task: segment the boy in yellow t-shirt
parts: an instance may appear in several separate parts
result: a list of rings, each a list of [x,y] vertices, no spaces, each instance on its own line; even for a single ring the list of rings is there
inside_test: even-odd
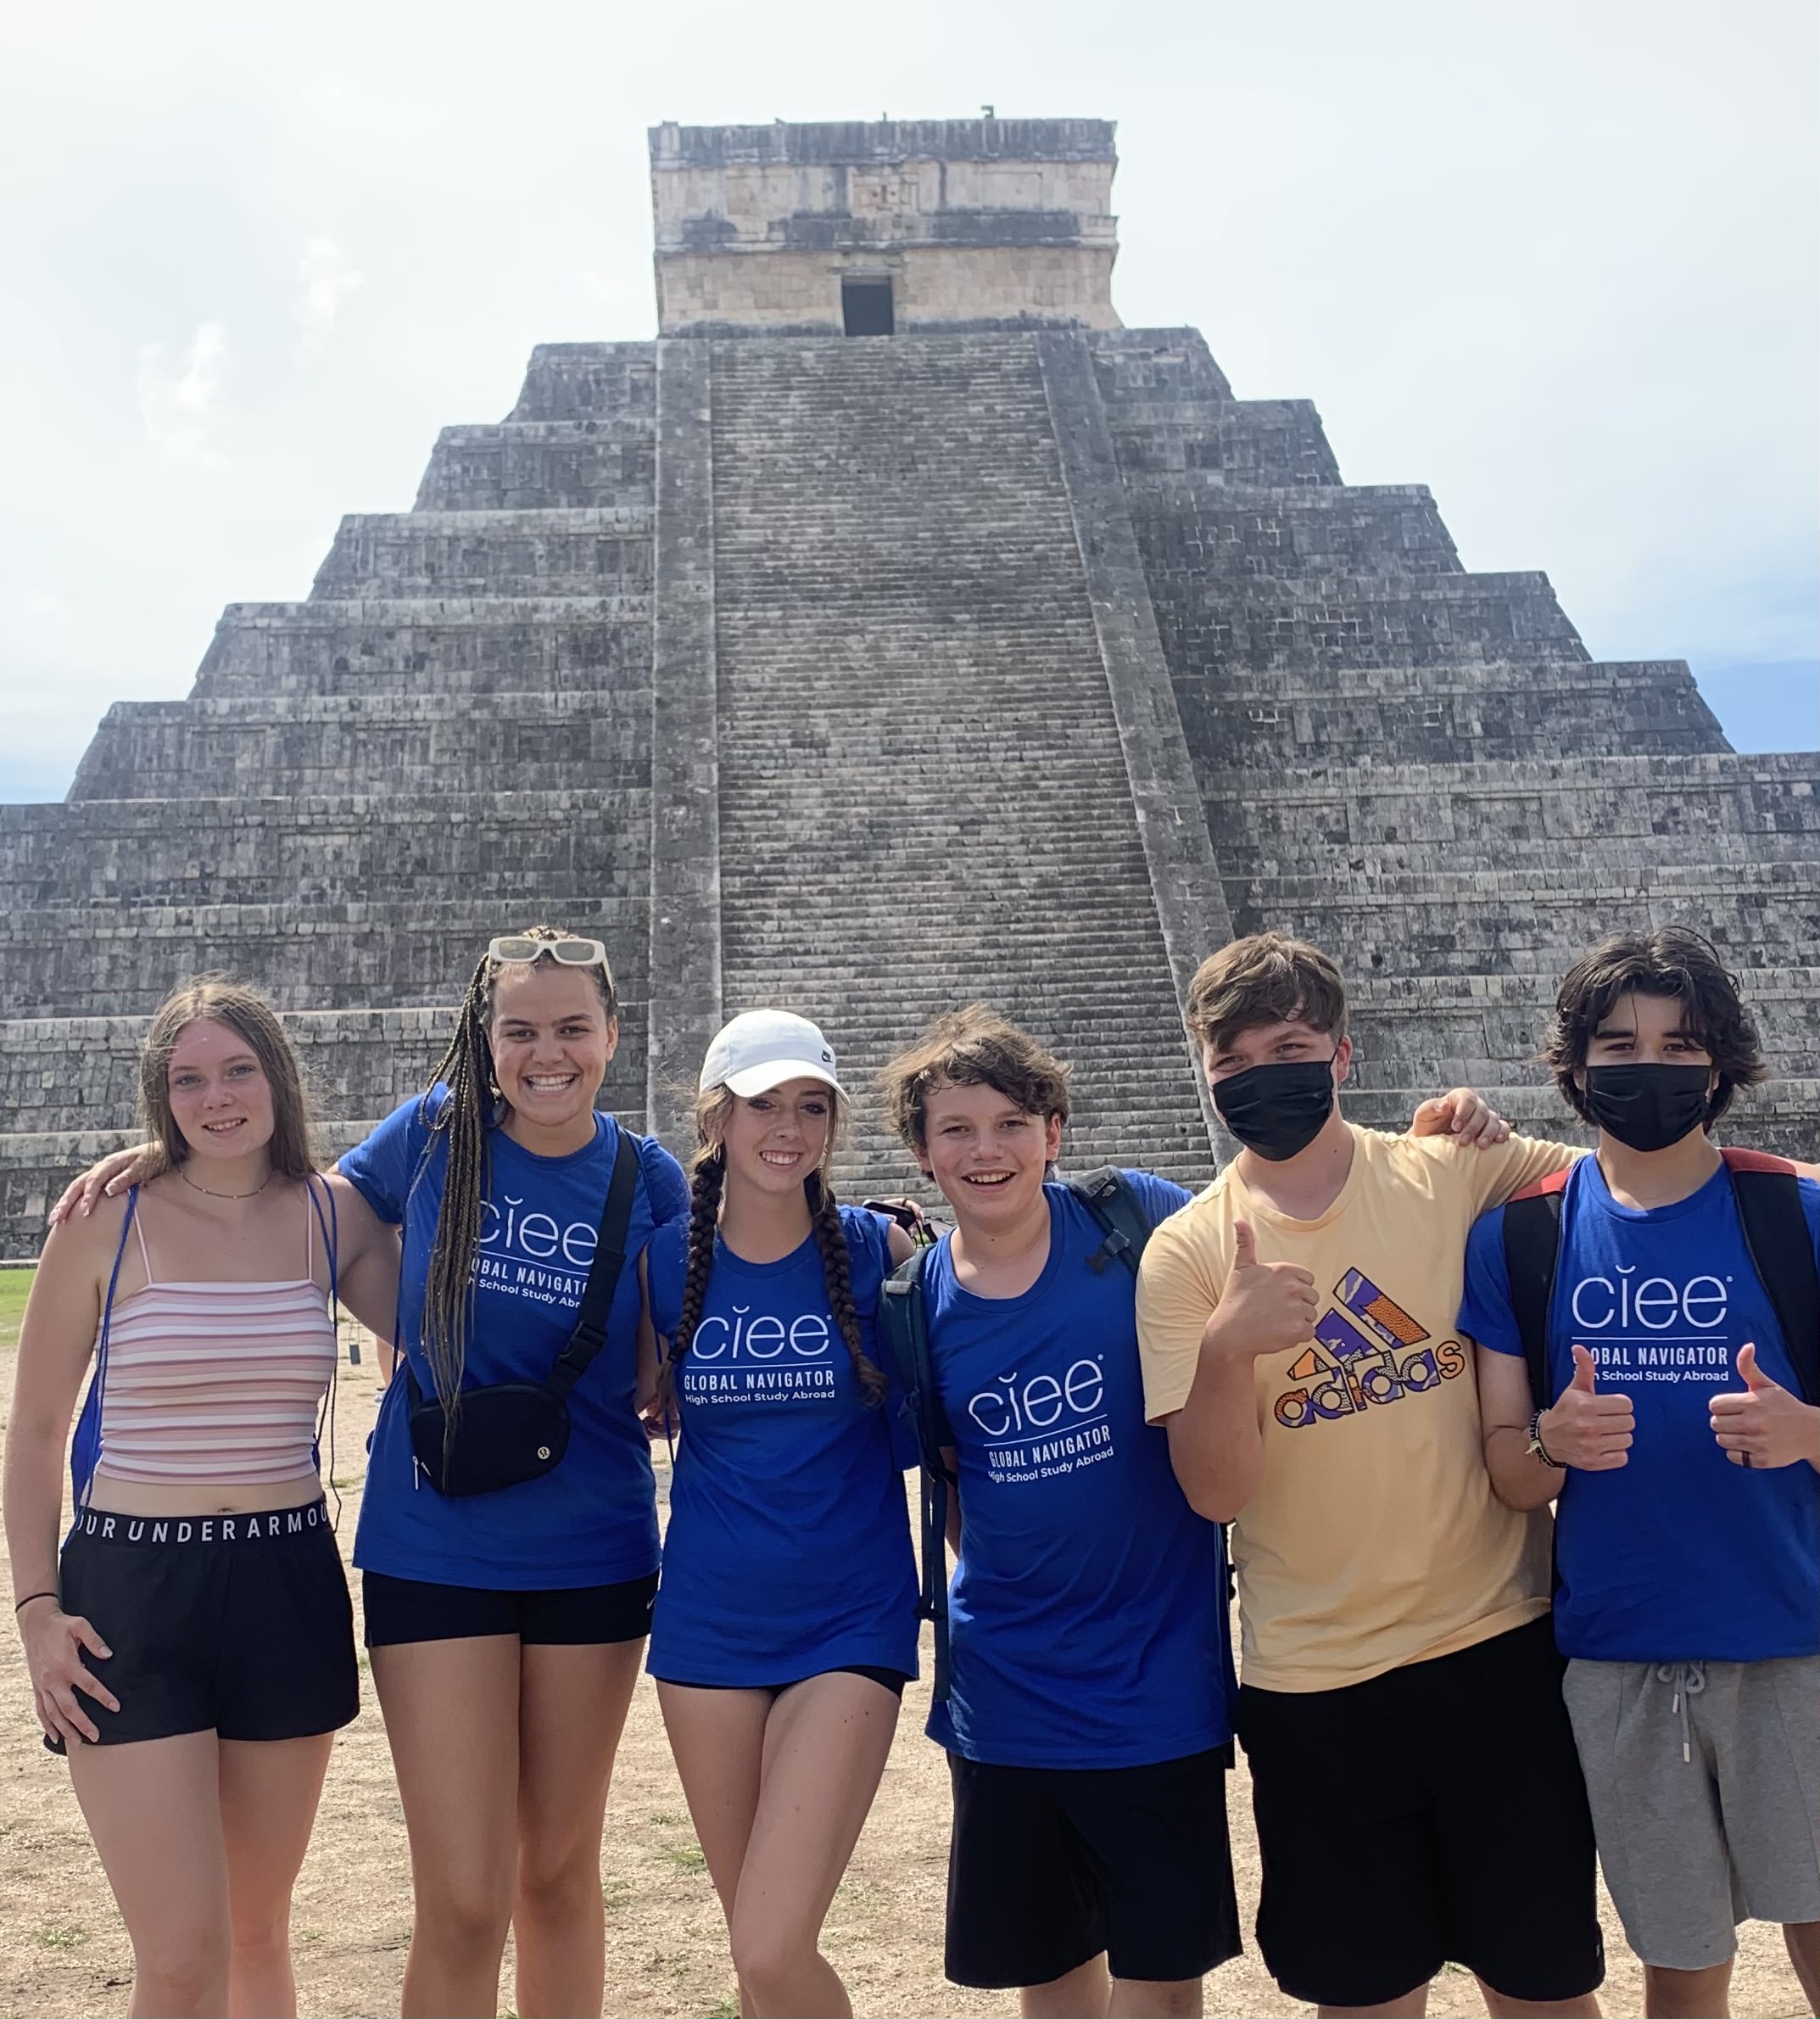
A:
[[[1495,1499],[1483,1464],[1471,1347],[1456,1332],[1467,1235],[1476,1217],[1577,1153],[1520,1137],[1478,1150],[1443,1138],[1392,1138],[1346,1123],[1336,1097],[1350,1064],[1343,983],[1332,961],[1306,943],[1266,932],[1223,948],[1195,976],[1187,1015],[1223,1119],[1244,1148],[1217,1180],[1153,1235],[1139,1272],[1138,1317],[1147,1418],[1166,1425],[1175,1475],[1198,1513],[1232,1524],[1244,1653],[1236,1723],[1250,1765],[1265,1877],[1257,1934],[1267,1964],[1285,1991],[1329,2010],[1421,2013],[1429,1979],[1449,1959],[1475,1970],[1492,2011],[1591,2015],[1603,1970],[1591,1828],[1551,1634],[1547,1515],[1512,1512]]]

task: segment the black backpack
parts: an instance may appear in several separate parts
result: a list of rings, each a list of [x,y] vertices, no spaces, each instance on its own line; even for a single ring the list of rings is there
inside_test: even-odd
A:
[[[948,1494],[956,1481],[941,1453],[955,1441],[938,1400],[930,1348],[923,1276],[930,1250],[924,1246],[906,1260],[885,1283],[879,1317],[905,1396],[904,1409],[915,1431],[921,1460],[921,1591],[918,1614],[933,1623],[935,1643],[934,1699],[941,1702],[948,1694],[949,1643],[948,1640],[946,1533]],[[1091,1215],[1105,1238],[1087,1261],[1097,1274],[1116,1259],[1134,1274],[1153,1228],[1145,1208],[1120,1171],[1107,1167],[1062,1181]]]
[[[1820,1402],[1820,1276],[1793,1166],[1780,1158],[1729,1146],[1721,1153],[1730,1176],[1749,1257],[1771,1304],[1795,1370],[1801,1398],[1810,1404]],[[1529,1375],[1533,1407],[1544,1409],[1552,1404],[1548,1362],[1549,1320],[1560,1247],[1562,1196],[1570,1171],[1562,1169],[1513,1196],[1504,1209],[1502,1233],[1512,1305]]]

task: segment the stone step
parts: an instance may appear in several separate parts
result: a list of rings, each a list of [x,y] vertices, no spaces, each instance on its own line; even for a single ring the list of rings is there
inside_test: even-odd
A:
[[[0,903],[85,909],[327,901],[343,896],[395,903],[455,887],[517,908],[517,892],[528,901],[629,894],[645,888],[650,816],[647,792],[590,791],[202,799],[177,803],[151,800],[101,800],[0,808]]]
[[[1724,750],[1725,738],[1683,662],[1605,663],[1492,661],[1425,668],[1229,667],[1220,678],[1180,681],[1177,699],[1190,744],[1227,768],[1258,773],[1326,763],[1349,766],[1629,754],[1687,754]]]
[[[571,510],[422,512],[345,516],[313,585],[312,600],[455,595],[552,597],[649,594],[653,510],[639,506]]]
[[[367,691],[383,685],[433,694],[578,689],[627,685],[633,674],[649,680],[651,615],[650,596],[643,594],[580,598],[492,596],[394,597],[228,605],[198,675],[198,696]]]
[[[1216,772],[1203,781],[1210,832],[1223,872],[1243,875],[1295,874],[1330,864],[1357,874],[1421,875],[1428,866],[1462,870],[1605,865],[1622,875],[1641,865],[1798,861],[1820,855],[1820,752],[1748,755],[1579,757],[1503,763],[1348,767],[1291,771],[1260,791],[1253,775]]]
[[[1223,481],[1223,473],[1192,472],[1130,478],[1125,490],[1142,549],[1150,566],[1198,574],[1211,582],[1318,576],[1449,575],[1461,573],[1457,551],[1425,486],[1315,486],[1260,490]]]
[[[451,702],[450,696],[400,691],[114,704],[82,759],[69,796],[71,800],[300,795],[395,789],[420,793],[442,786],[460,791],[482,781],[500,791],[548,791],[569,787],[616,791],[649,785],[651,695],[642,683],[625,689],[492,695],[483,710]]]
[[[600,938],[607,945],[622,996],[630,1004],[644,1002],[648,967],[649,902],[640,882],[637,895],[578,898],[550,906],[529,887],[505,898],[419,898],[405,903],[363,901],[46,909],[17,906],[0,913],[0,1019],[150,1014],[181,979],[204,973],[225,972],[257,985],[281,1009],[308,1009],[410,1006],[458,1000],[490,938],[538,921]]]
[[[520,396],[508,419],[516,422],[650,416],[655,412],[656,345],[648,342],[539,344],[533,350]]]
[[[1587,663],[1590,657],[1560,606],[1546,575],[1537,572],[1393,578],[1352,576],[1216,582],[1202,574],[1171,568],[1146,553],[1146,566],[1164,649],[1179,689],[1248,669],[1298,667],[1307,670],[1376,666],[1456,666],[1464,662],[1521,659]]]
[[[1786,965],[1789,950],[1820,944],[1820,867],[1802,863],[1736,867],[1679,865],[1587,877],[1574,861],[1550,871],[1524,870],[1371,878],[1339,872],[1323,876],[1233,879],[1225,887],[1240,934],[1270,926],[1309,938],[1329,951],[1350,974],[1434,976],[1509,972],[1559,976],[1577,954],[1611,932],[1680,924],[1703,932],[1737,968]]]
[[[650,506],[654,501],[655,417],[646,412],[602,419],[522,422],[444,428],[440,433],[415,502],[416,512]]]

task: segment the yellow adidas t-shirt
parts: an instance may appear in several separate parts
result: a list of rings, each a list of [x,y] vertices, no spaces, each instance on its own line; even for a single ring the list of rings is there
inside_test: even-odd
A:
[[[1265,1457],[1260,1485],[1232,1526],[1232,1549],[1241,1602],[1243,1681],[1259,1688],[1293,1692],[1332,1689],[1474,1644],[1540,1615],[1549,1608],[1549,1518],[1545,1509],[1520,1515],[1495,1500],[1483,1463],[1472,1346],[1456,1332],[1468,1231],[1476,1217],[1579,1154],[1570,1148],[1516,1136],[1488,1150],[1350,1127],[1355,1154],[1341,1194],[1319,1220],[1290,1220],[1248,1191],[1233,1166],[1151,1236],[1140,1270],[1137,1311],[1147,1418],[1156,1422],[1181,1408],[1193,1381],[1203,1332],[1233,1262],[1235,1220],[1253,1225],[1260,1262],[1290,1262],[1311,1270],[1320,1303],[1310,1345],[1258,1361],[1256,1394]]]

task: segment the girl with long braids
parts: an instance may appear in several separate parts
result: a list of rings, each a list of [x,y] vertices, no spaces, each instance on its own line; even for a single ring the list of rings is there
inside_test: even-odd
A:
[[[902,1686],[916,1674],[917,1591],[902,1468],[914,1461],[891,1403],[875,1325],[883,1277],[911,1251],[907,1235],[868,1211],[838,1205],[826,1177],[843,1099],[832,1050],[813,1023],[782,1011],[738,1015],[714,1038],[701,1071],[689,1216],[658,1230],[644,1258],[651,1316],[665,1354],[660,1405],[676,1411],[682,1429],[649,1664],[695,1826],[727,1919],[743,2015],[846,2015],[851,2011],[840,1978],[818,1950],[821,1926],[872,1803],[892,1740]]]
[[[516,2011],[529,2019],[562,2019],[602,2010],[605,1932],[599,1859],[608,1783],[650,1618],[659,1557],[653,1474],[634,1395],[642,1314],[633,1261],[658,1225],[686,1210],[681,1168],[655,1141],[633,1136],[593,1105],[618,1040],[616,987],[600,942],[541,926],[494,940],[473,971],[453,1038],[427,1093],[405,1103],[338,1166],[380,1219],[403,1228],[398,1373],[388,1387],[373,1437],[356,1541],[368,1645],[408,1827],[415,1916],[402,1992],[405,2015],[494,2014],[507,1928],[516,1934]],[[450,1448],[488,1428],[477,1391],[502,1384],[547,1384],[574,1330],[623,1136],[634,1157],[623,1267],[606,1317],[605,1345],[568,1392],[569,1443],[541,1474],[487,1490],[444,1492]],[[448,1436],[414,1440],[412,1416],[442,1405]]]

